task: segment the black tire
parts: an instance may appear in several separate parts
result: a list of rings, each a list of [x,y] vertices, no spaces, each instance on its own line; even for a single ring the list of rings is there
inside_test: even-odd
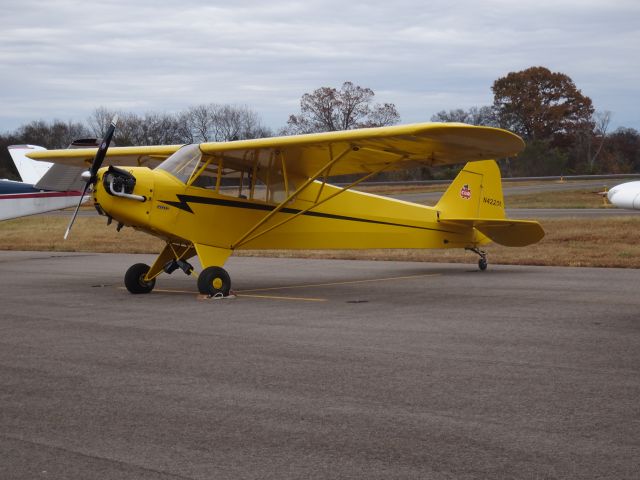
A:
[[[133,294],[142,294],[151,292],[155,285],[155,279],[147,282],[143,280],[150,268],[147,264],[139,263],[131,266],[125,273],[124,282],[128,291]]]
[[[230,277],[226,270],[220,267],[214,267],[208,267],[203,270],[198,277],[198,289],[201,294],[212,296],[221,295],[225,297],[229,295],[231,284]]]
[[[487,258],[481,258],[478,263],[479,268],[481,271],[485,271],[487,269],[488,263],[486,259]]]

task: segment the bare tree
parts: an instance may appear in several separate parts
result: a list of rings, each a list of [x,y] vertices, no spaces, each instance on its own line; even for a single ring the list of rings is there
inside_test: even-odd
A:
[[[393,125],[399,122],[400,116],[394,104],[388,103],[377,104],[372,108],[367,121],[362,122],[362,127],[373,127]]]
[[[43,120],[34,121],[20,127],[17,132],[17,136],[23,138],[25,142],[40,145],[49,148],[65,148],[76,139],[87,136],[88,132],[85,126],[80,123],[68,122],[64,122],[60,120],[55,120],[50,123]]]
[[[114,143],[119,146],[132,146],[139,145],[143,135],[141,132],[142,128],[142,119],[134,113],[128,112],[118,112],[118,121],[117,128],[114,135]]]
[[[607,167],[605,171],[612,173],[622,172],[627,173],[633,172],[640,173],[640,132],[632,128],[620,127],[608,135],[601,160]]]
[[[332,87],[322,87],[303,95],[300,102],[300,114],[289,117],[284,133],[291,134],[320,132],[325,131],[347,130],[366,127],[393,125],[399,122],[400,118],[395,105],[389,103],[370,105],[375,95],[373,90],[355,85],[351,82],[345,82],[339,90]]]
[[[246,112],[239,108],[228,105],[217,105],[214,112],[214,141],[228,141],[239,140],[243,135],[245,116]]]
[[[103,106],[102,106],[95,109],[91,116],[87,120],[90,129],[95,137],[100,138],[104,137],[114,116],[116,115],[116,111],[110,110]]]
[[[182,113],[181,118],[190,134],[192,142],[204,142],[213,141],[215,136],[214,129],[214,117],[216,108],[215,104],[210,104],[208,105],[197,105],[190,107],[184,112]]]
[[[210,104],[193,106],[180,114],[180,121],[185,125],[192,142],[226,141],[264,137],[271,135],[270,129],[263,126],[258,114],[246,106],[223,105],[214,103]]]
[[[189,143],[197,141],[207,141],[206,136],[202,138],[201,127],[197,122],[199,112],[189,108],[186,112],[175,114],[152,112],[148,112],[141,116],[135,113],[111,110],[100,106],[87,121],[94,135],[98,138],[102,138],[114,116],[118,113],[118,127],[114,136],[114,143],[121,146],[142,145],[159,145]]]
[[[576,132],[574,144],[576,153],[579,158],[584,159],[587,173],[594,173],[598,170],[597,165],[597,161],[604,146],[611,117],[611,111],[596,111],[592,116],[592,121]]]
[[[453,122],[464,123],[474,125],[492,126],[494,127],[498,126],[498,121],[496,113],[492,106],[487,106],[477,107],[473,106],[468,110],[459,109],[449,110],[448,112],[443,110],[435,114],[431,118],[431,120],[437,122]]]
[[[499,127],[499,120],[496,112],[492,106],[483,106],[481,107],[471,107],[468,112],[469,116],[469,123],[473,125],[489,126],[494,127]]]
[[[468,112],[460,108],[447,111],[443,110],[436,113],[437,114],[432,115],[431,120],[435,122],[444,122],[463,123],[467,123],[469,116]]]
[[[590,157],[589,164],[590,171],[593,171],[595,163],[603,148],[607,136],[607,132],[611,118],[611,111],[595,111],[593,118],[595,127],[594,129],[594,133],[596,137],[596,150],[593,156]]]
[[[270,135],[270,131],[262,125],[260,118],[254,111],[245,106],[220,105],[216,110],[214,115],[215,137],[215,141],[229,141],[256,138],[264,137]]]
[[[163,113],[149,112],[143,117],[139,119],[139,123],[137,135],[135,139],[137,145],[162,145],[183,143],[182,135],[183,131],[179,122],[179,117],[175,115]]]

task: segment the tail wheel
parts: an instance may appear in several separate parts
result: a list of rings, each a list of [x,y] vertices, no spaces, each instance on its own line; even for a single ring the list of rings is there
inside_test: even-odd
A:
[[[477,254],[480,258],[478,262],[479,269],[482,271],[486,271],[488,264],[487,257],[487,253],[481,250],[477,247],[468,247],[464,250],[468,250],[473,252]]]
[[[220,267],[214,267],[208,267],[203,270],[198,277],[198,288],[200,293],[211,296],[228,296],[230,291],[231,285],[230,277],[226,270]]]
[[[148,293],[152,291],[155,285],[155,279],[146,282],[144,279],[150,268],[147,264],[139,263],[131,266],[125,274],[124,282],[128,291],[133,294],[139,294]]]

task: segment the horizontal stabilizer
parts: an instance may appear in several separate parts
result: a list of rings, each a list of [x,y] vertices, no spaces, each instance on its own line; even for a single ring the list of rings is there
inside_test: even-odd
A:
[[[440,223],[445,223],[470,227],[474,227],[480,232],[498,244],[511,247],[520,247],[533,244],[541,240],[544,236],[544,231],[539,223],[534,221],[503,219],[442,219]]]

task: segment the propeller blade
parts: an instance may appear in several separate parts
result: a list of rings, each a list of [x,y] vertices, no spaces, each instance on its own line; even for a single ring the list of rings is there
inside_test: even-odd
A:
[[[103,162],[115,131],[118,119],[118,115],[115,115],[104,138],[102,140],[90,169],[90,176],[89,183],[95,183],[97,173],[101,166]]]
[[[103,162],[115,131],[116,125],[117,125],[118,115],[115,115],[111,123],[107,132],[100,145],[89,170],[89,178],[86,182],[77,206],[65,233],[64,238],[66,241],[73,225],[78,214],[79,209],[90,185],[95,184],[98,170],[99,170]]]
[[[84,188],[71,220],[68,226],[64,235],[64,240],[66,240],[74,223],[76,218],[83,199],[90,185],[90,182],[87,182]]]

